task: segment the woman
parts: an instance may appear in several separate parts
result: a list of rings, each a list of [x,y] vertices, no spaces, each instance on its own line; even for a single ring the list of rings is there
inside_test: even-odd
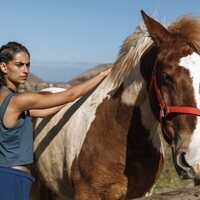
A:
[[[52,94],[32,93],[27,92],[23,93],[17,93],[19,85],[25,83],[28,76],[30,64],[30,55],[27,49],[22,45],[16,42],[10,42],[0,48],[0,200],[25,200],[29,199],[29,193],[32,182],[34,179],[30,173],[29,166],[33,161],[33,135],[32,130],[31,117],[44,117],[56,113],[66,104],[85,94],[95,86],[109,73],[110,69],[105,70],[92,78],[80,84],[74,86],[67,90],[66,91]]]

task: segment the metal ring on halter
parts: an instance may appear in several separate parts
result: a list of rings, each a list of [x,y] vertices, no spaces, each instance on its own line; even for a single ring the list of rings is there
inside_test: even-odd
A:
[[[160,117],[165,118],[166,118],[169,112],[168,110],[168,106],[164,105],[166,106],[161,107],[160,112]]]

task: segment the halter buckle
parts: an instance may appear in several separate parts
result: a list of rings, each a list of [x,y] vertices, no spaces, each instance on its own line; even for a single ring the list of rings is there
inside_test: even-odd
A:
[[[166,118],[169,112],[168,108],[169,107],[165,105],[161,107],[160,112],[160,117],[162,118]]]

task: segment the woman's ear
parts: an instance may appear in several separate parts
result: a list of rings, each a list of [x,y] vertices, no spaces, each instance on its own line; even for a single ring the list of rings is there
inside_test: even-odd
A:
[[[5,63],[4,62],[0,62],[0,68],[3,73],[7,73],[7,67]]]

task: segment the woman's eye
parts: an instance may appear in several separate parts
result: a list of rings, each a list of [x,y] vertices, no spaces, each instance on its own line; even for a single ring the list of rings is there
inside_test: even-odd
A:
[[[16,66],[20,68],[24,66],[26,66],[28,69],[30,66],[30,62],[26,64],[22,63],[16,63]]]
[[[23,65],[23,63],[17,63],[16,66],[18,67],[22,67]]]

